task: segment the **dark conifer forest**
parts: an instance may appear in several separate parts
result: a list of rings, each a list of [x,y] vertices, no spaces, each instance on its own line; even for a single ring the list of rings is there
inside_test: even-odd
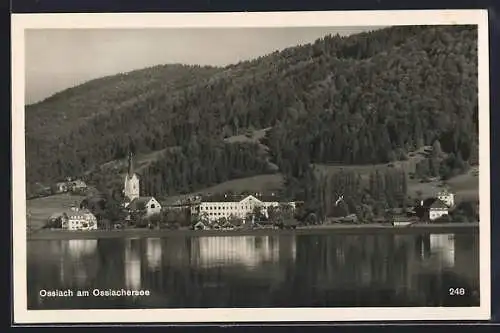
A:
[[[164,65],[95,80],[61,92],[43,101],[26,107],[27,187],[29,193],[35,183],[51,183],[69,176],[83,177],[91,183],[122,182],[121,173],[103,169],[102,164],[125,159],[130,148],[137,154],[157,153],[155,159],[140,170],[143,188],[155,196],[187,193],[232,179],[279,172],[285,179],[284,195],[305,199],[317,198],[319,203],[341,187],[352,194],[347,211],[359,210],[380,196],[404,206],[407,175],[399,169],[370,175],[369,184],[370,199],[360,190],[361,176],[347,173],[325,181],[314,165],[367,165],[387,163],[408,159],[408,155],[425,146],[434,146],[432,155],[417,167],[417,172],[427,176],[450,177],[478,162],[478,133],[477,28],[473,26],[406,26],[389,28],[348,36],[328,35],[311,44],[294,47],[226,67]],[[261,140],[232,141],[227,138],[246,135],[260,129],[269,129]],[[392,185],[390,191],[376,185],[381,182]],[[335,187],[335,191],[326,191],[324,186]]]

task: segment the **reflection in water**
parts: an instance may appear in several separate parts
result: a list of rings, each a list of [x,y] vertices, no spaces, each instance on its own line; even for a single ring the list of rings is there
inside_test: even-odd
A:
[[[148,267],[150,270],[155,271],[159,269],[161,264],[162,256],[161,238],[150,238],[146,240],[146,255],[147,259]]]
[[[65,255],[60,257],[60,277],[61,281],[65,281],[68,278],[79,287],[83,287],[90,277],[91,271],[88,266],[89,263],[87,259],[93,256],[97,250],[98,242],[97,240],[93,240],[73,239],[75,240],[62,241],[60,242],[62,251]]]
[[[94,254],[97,249],[98,241],[92,239],[88,240],[78,239],[73,239],[63,243],[68,247],[64,250],[73,260],[77,260],[84,256],[88,256]]]
[[[137,289],[137,290],[141,288],[141,259],[139,250],[140,244],[140,239],[129,239],[125,241],[125,287],[131,289]]]
[[[144,239],[119,239],[52,241],[28,241],[28,303],[30,309],[145,307],[159,308],[194,307],[280,307],[315,306],[338,307],[362,306],[471,306],[479,303],[479,247],[477,235],[458,234],[454,235],[431,235],[427,234],[401,235],[382,234],[374,235],[322,235],[311,235],[188,237],[175,237]],[[146,289],[151,291],[151,297],[123,298],[82,297],[69,301],[61,298],[39,299],[39,289],[53,290],[66,288],[99,289]],[[451,298],[442,292],[451,285],[460,285],[470,291],[467,297]]]
[[[450,268],[455,265],[455,239],[453,234],[431,234],[430,237],[430,249],[431,253],[436,255],[444,267]]]
[[[295,239],[293,238],[288,248],[280,247],[281,242],[272,237],[267,236],[261,237],[250,236],[230,237],[215,237],[208,237],[198,238],[197,241],[192,243],[192,250],[195,255],[191,257],[193,265],[200,267],[206,267],[231,265],[242,265],[248,268],[254,268],[265,262],[275,262],[279,260],[280,256],[287,256],[295,260]]]

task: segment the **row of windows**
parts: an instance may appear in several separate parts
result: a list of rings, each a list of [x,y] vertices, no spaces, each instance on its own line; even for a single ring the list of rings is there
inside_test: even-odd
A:
[[[247,205],[243,206],[239,206],[239,207],[235,205],[236,206],[229,206],[231,207],[225,206],[215,206],[205,207],[201,207],[201,210],[223,210],[240,209],[251,209],[254,207],[252,206]]]
[[[226,216],[230,215],[227,213],[215,212],[211,212],[207,214],[210,216]]]

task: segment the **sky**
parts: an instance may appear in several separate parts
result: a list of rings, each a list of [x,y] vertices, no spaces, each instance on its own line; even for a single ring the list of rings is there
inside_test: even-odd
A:
[[[38,102],[60,91],[83,83],[101,77],[162,64],[177,63],[222,66],[250,59],[292,46],[309,43],[328,34],[347,35],[377,28],[375,27],[314,27],[300,28],[201,28],[131,29],[48,29],[26,30],[25,35],[25,100],[27,104]]]

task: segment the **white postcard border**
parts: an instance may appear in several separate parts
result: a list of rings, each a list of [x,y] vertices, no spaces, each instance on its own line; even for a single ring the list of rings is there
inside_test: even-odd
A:
[[[12,163],[13,185],[12,191],[13,209],[13,300],[14,320],[15,324],[34,323],[116,323],[175,322],[179,323],[196,322],[305,322],[309,321],[326,322],[338,321],[451,320],[490,320],[491,269],[490,265],[490,145],[488,16],[486,10],[413,10],[409,11],[290,12],[242,13],[205,13],[193,14],[167,13],[81,14],[12,14]],[[349,26],[428,25],[452,25],[456,24],[478,24],[478,58],[480,170],[480,306],[467,308],[293,308],[183,309],[113,310],[27,310],[26,235],[25,142],[24,130],[25,58],[24,29],[129,28],[207,28]]]

